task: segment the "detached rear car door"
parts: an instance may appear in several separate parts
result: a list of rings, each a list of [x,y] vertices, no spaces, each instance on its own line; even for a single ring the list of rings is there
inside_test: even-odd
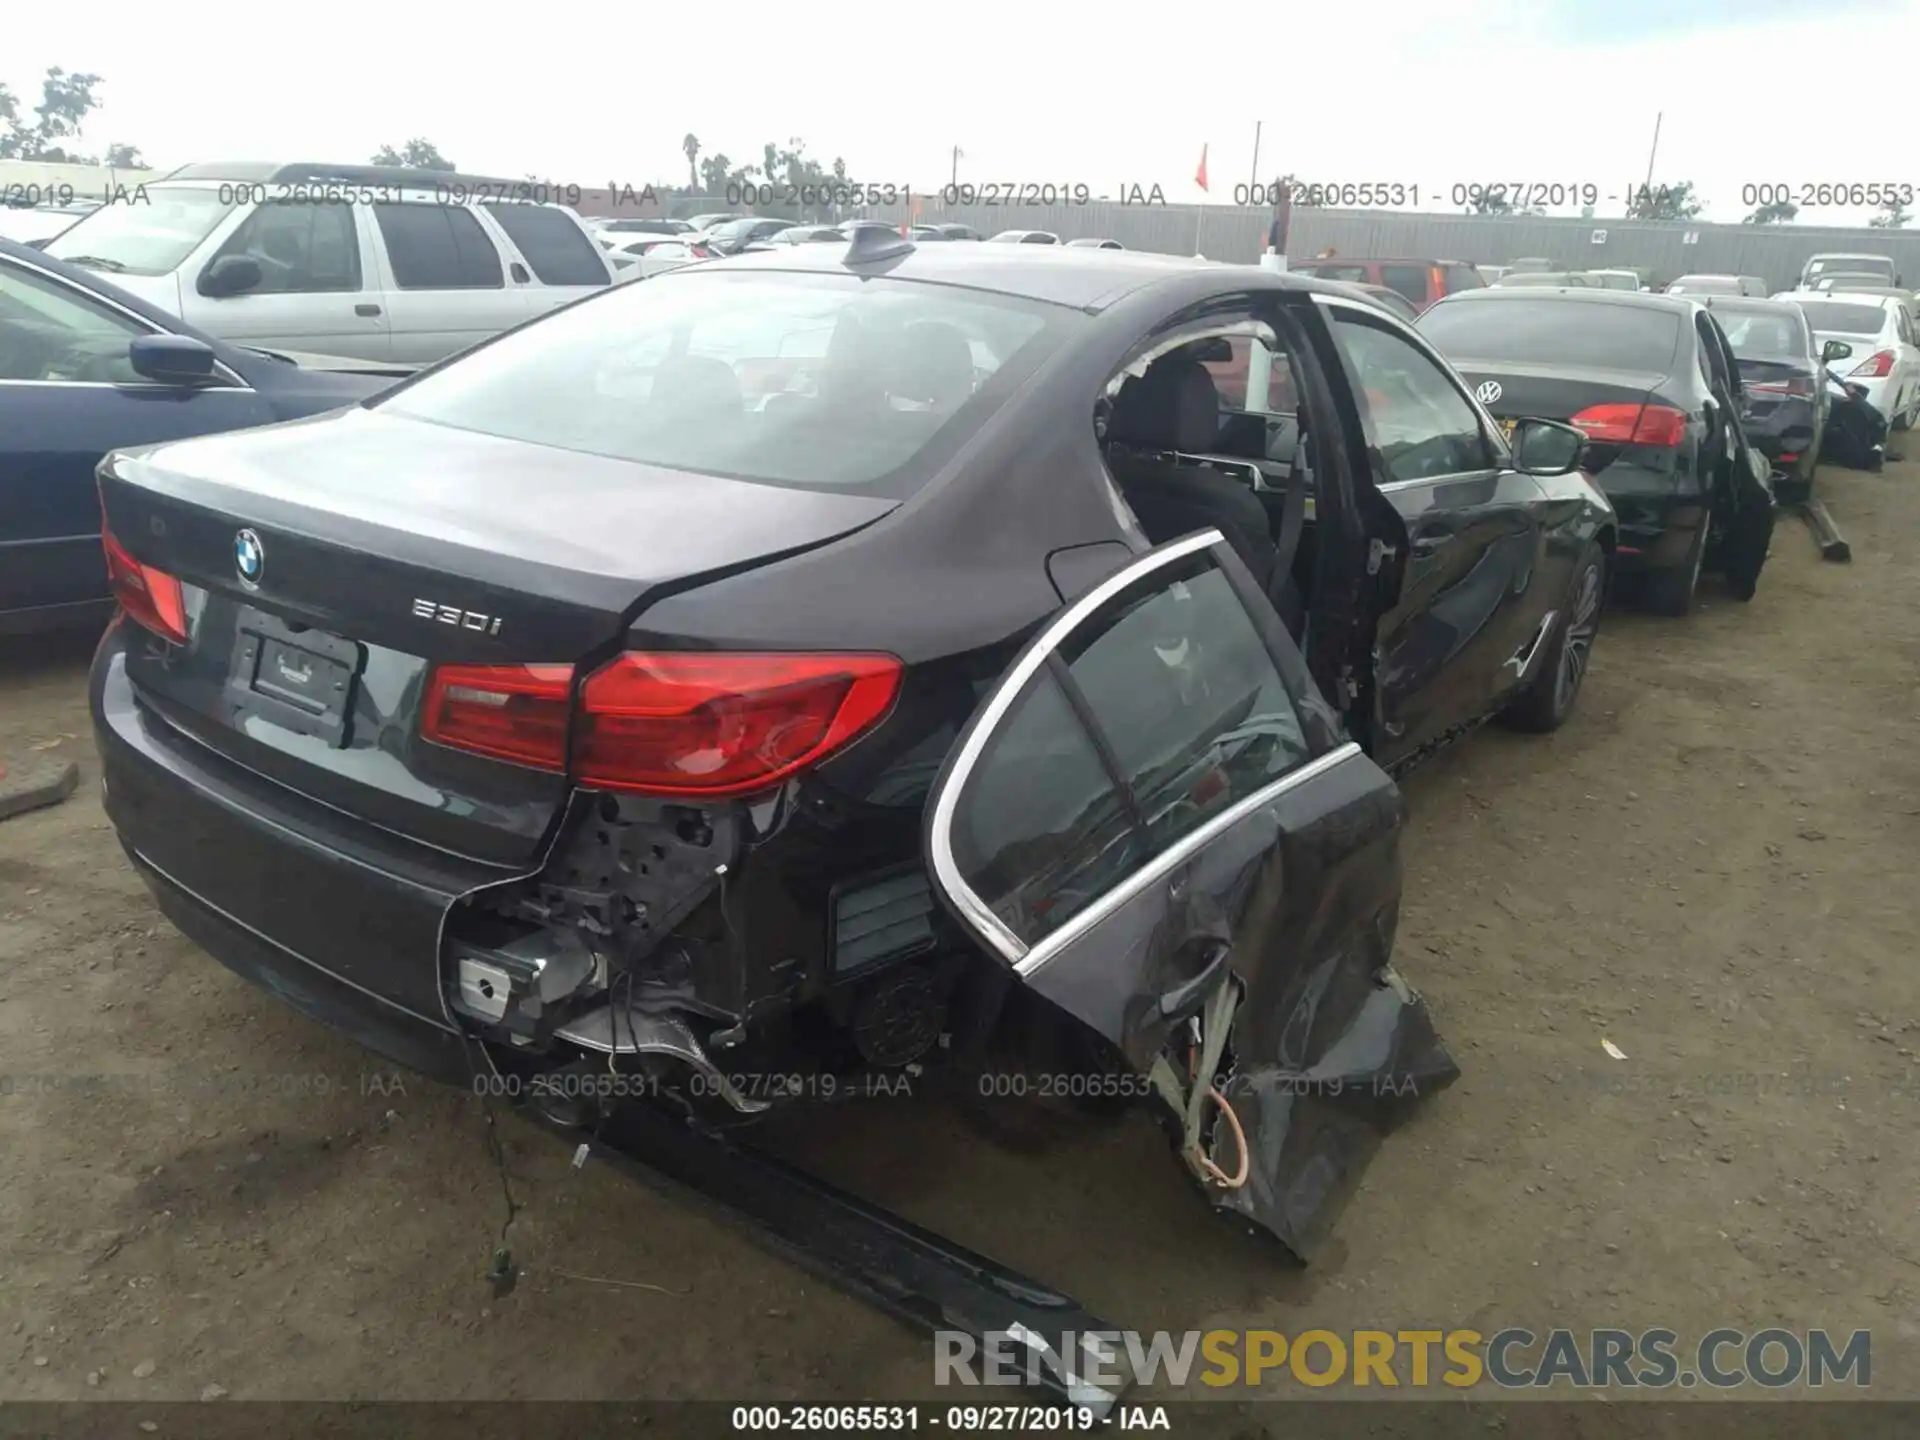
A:
[[[1414,1099],[1457,1075],[1421,1001],[1389,967],[1401,881],[1398,841],[1404,807],[1396,786],[1340,729],[1278,617],[1217,530],[1165,544],[1109,578],[1051,620],[984,702],[944,766],[927,806],[928,871],[953,916],[1024,983],[1111,1043],[1142,1078],[1190,1169],[1216,1207],[1242,1216],[1306,1258],[1323,1242],[1382,1134]]]

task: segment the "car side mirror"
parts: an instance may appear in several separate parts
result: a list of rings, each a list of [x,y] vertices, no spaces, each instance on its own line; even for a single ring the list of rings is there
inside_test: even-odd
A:
[[[1587,437],[1573,426],[1546,419],[1524,418],[1517,422],[1511,437],[1511,442],[1516,468],[1526,474],[1545,477],[1568,474],[1578,466]]]
[[[201,294],[214,298],[221,298],[242,294],[257,288],[262,282],[263,276],[258,261],[246,256],[228,255],[216,259],[201,275],[197,288]]]
[[[1831,340],[1824,343],[1821,354],[1822,362],[1827,363],[1848,358],[1853,354],[1851,345],[1845,342],[1835,340]]]
[[[141,336],[130,341],[128,355],[130,366],[137,374],[162,384],[189,385],[205,382],[213,377],[216,361],[214,349],[200,340],[186,336],[166,334]]]

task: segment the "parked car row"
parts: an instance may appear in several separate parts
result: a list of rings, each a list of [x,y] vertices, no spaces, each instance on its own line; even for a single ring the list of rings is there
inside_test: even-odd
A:
[[[1619,528],[1613,562],[1623,588],[1655,611],[1678,616],[1690,610],[1702,570],[1721,570],[1735,599],[1751,599],[1767,556],[1773,524],[1772,466],[1746,432],[1752,419],[1742,367],[1712,309],[1692,297],[1632,293],[1595,286],[1511,285],[1511,274],[1498,286],[1453,296],[1422,313],[1418,328],[1475,385],[1479,400],[1506,423],[1543,415],[1568,422],[1587,436],[1583,464],[1610,500]]]

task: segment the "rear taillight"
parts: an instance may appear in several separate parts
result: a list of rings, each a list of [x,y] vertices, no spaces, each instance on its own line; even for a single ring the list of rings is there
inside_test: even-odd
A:
[[[580,731],[574,749],[576,778],[582,784],[660,794],[715,797],[748,793],[769,786],[821,761],[871,728],[888,712],[898,691],[902,666],[893,656],[870,654],[628,653],[592,673],[582,687]]]
[[[1891,374],[1895,363],[1896,357],[1893,351],[1879,351],[1849,372],[1852,378],[1883,378]]]
[[[489,666],[443,665],[433,671],[426,691],[421,728],[426,739],[459,749],[538,768],[561,771],[565,769],[572,667],[564,665],[517,665]]]
[[[1590,441],[1649,446],[1659,448],[1677,448],[1683,441],[1688,419],[1683,412],[1660,404],[1608,403],[1589,407],[1573,416],[1569,423],[1583,432]]]
[[[102,540],[111,592],[124,612],[137,623],[170,643],[185,644],[188,639],[182,590],[179,580],[171,575],[137,560],[122,546],[105,525],[103,520]]]
[[[610,789],[687,797],[720,798],[759,791],[816,764],[870,730],[890,710],[903,670],[897,658],[881,654],[698,653],[628,653],[588,675],[580,687],[572,744],[572,774],[577,783]],[[565,770],[572,670],[564,666],[441,666],[431,676],[421,730],[426,738],[452,747],[553,771]]]
[[[1785,380],[1754,383],[1749,383],[1744,387],[1750,392],[1777,395],[1811,397],[1814,393],[1811,379],[1801,376],[1797,376]]]
[[[696,244],[688,247],[691,253],[698,258],[712,258],[713,252],[709,247],[703,244]]]

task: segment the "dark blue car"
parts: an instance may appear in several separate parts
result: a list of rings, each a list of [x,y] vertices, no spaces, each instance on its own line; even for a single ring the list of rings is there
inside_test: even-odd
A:
[[[0,634],[103,620],[111,611],[93,470],[110,449],[295,419],[354,403],[408,373],[406,368],[316,357],[273,355],[220,342],[110,284],[96,273],[56,260],[33,248],[0,239]]]

